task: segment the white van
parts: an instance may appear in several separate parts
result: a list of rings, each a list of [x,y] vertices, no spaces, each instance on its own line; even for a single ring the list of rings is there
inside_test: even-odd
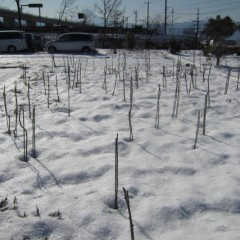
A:
[[[3,31],[0,31],[0,52],[6,52],[13,53],[18,51],[22,51],[27,49],[27,45],[25,37],[23,31],[13,30],[7,30]]]
[[[48,41],[45,46],[45,50],[49,52],[49,53],[53,53],[59,51],[68,51],[72,52],[80,51],[86,53],[94,52],[95,50],[95,45],[94,36],[91,34],[75,32],[70,32],[72,33],[67,33],[61,36],[57,39],[52,41]]]

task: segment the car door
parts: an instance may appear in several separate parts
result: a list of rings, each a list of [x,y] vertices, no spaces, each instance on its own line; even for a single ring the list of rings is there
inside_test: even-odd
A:
[[[60,51],[71,51],[71,45],[70,34],[68,34],[61,36],[55,43],[56,49]]]
[[[71,37],[72,50],[75,51],[81,51],[82,47],[81,34],[72,34]]]

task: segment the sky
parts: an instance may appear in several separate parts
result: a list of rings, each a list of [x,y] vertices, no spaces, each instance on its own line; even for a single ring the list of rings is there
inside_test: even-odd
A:
[[[235,22],[240,22],[240,17],[239,12],[240,8],[240,4],[239,0],[231,0],[227,1],[223,0],[177,0],[166,0],[167,4],[167,13],[169,22],[176,22],[195,21],[197,18],[197,13],[199,8],[199,20],[206,20],[211,17],[215,18],[218,14],[222,16],[230,16]],[[128,19],[128,23],[135,23],[135,13],[137,10],[137,23],[140,24],[147,18],[147,5],[148,0],[122,0],[122,7],[125,8],[125,15]],[[54,17],[57,16],[57,12],[60,8],[60,4],[62,0],[22,0],[22,4],[35,3],[42,3],[43,7],[41,10],[42,16]],[[149,0],[149,14],[151,19],[158,14],[159,14],[162,20],[164,22],[165,6],[165,0]],[[77,12],[80,12],[86,9],[90,9],[94,11],[94,7],[95,3],[101,3],[101,0],[76,0],[76,13],[72,15],[72,19],[77,19]],[[1,6],[9,8],[13,10],[17,8],[14,0],[0,0]],[[38,14],[38,9],[28,9],[24,8],[24,11],[29,12],[33,14]]]

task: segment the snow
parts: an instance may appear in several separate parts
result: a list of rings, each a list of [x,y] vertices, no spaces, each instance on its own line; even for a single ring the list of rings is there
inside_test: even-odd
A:
[[[110,51],[100,50],[96,55],[70,54],[55,54],[56,67],[53,66],[51,55],[44,53],[7,55],[2,53],[0,60],[0,86],[2,93],[6,87],[7,108],[10,119],[11,136],[7,132],[7,128],[3,94],[1,94],[0,115],[0,146],[1,154],[0,177],[0,206],[7,197],[6,204],[0,208],[0,239],[75,239],[122,240],[131,239],[128,211],[122,188],[128,191],[133,222],[135,239],[193,240],[232,240],[240,238],[240,178],[239,173],[240,163],[239,92],[237,84],[240,57],[231,55],[224,58],[219,67],[215,67],[215,60],[206,59],[200,52],[196,52],[197,86],[187,95],[184,74],[186,68],[188,88],[191,80],[189,64],[193,62],[193,51],[182,51],[179,56],[175,56],[166,51],[120,51],[114,56]],[[17,96],[19,106],[24,104],[25,126],[28,132],[28,161],[23,160],[23,132],[18,121],[16,138],[13,133],[15,126],[15,102],[14,89],[17,85]],[[27,89],[25,82],[29,82],[31,109],[36,106],[36,144],[37,158],[32,158],[32,121],[29,117]],[[114,209],[115,139],[118,133],[119,171],[118,210]],[[82,86],[70,87],[70,117],[68,111],[68,86],[67,61],[70,66],[71,84],[74,78],[74,70],[81,63]],[[173,107],[176,85],[176,64],[181,64],[180,81],[180,99],[177,117],[172,118]],[[207,110],[206,121],[206,135],[203,135],[203,112],[205,96],[208,90],[207,81],[210,65],[210,106]],[[133,80],[133,104],[131,114],[134,141],[130,141],[128,113],[130,109],[130,83],[131,75]],[[155,128],[158,88],[161,83],[159,129]],[[48,74],[50,90],[49,108],[43,82],[44,71],[46,88]],[[193,148],[196,134],[198,109],[201,112],[197,145]],[[125,81],[126,95],[124,100],[122,74],[126,55],[126,77]],[[139,65],[139,89],[135,83],[135,70]],[[228,92],[224,94],[229,69],[231,69]],[[167,86],[163,86],[163,66],[165,66]],[[203,64],[208,62],[204,82],[203,80]],[[57,76],[60,102],[57,102],[56,77]],[[104,70],[107,66],[106,89],[104,89]],[[150,62],[149,76],[146,78],[146,64]],[[23,73],[24,65],[26,69],[26,80]],[[114,73],[120,70],[120,78]],[[116,88],[113,94],[116,77],[117,76]]]

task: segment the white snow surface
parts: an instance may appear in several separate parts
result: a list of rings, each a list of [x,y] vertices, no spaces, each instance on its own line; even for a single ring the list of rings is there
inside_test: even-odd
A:
[[[214,61],[204,57],[200,52],[196,52],[196,86],[187,94],[184,73],[186,69],[187,88],[191,83],[190,65],[193,61],[193,51],[183,51],[177,56],[165,51],[138,51],[128,52],[120,49],[115,56],[110,51],[100,50],[95,55],[69,54],[55,54],[56,67],[53,66],[51,55],[44,53],[8,55],[2,54],[0,60],[0,87],[1,91],[0,116],[0,207],[0,240],[20,240],[25,239],[124,240],[131,239],[128,209],[124,198],[123,187],[128,191],[135,239],[142,240],[231,240],[240,239],[240,97],[240,91],[237,86],[240,57],[231,55],[224,58],[217,68]],[[17,91],[18,109],[24,105],[25,127],[28,133],[28,160],[24,162],[23,139],[23,131],[17,118],[17,136],[14,136],[16,107],[14,89],[16,85]],[[31,115],[34,105],[36,110],[36,142],[37,158],[32,158],[32,121],[29,117],[28,87],[26,83],[29,83]],[[118,133],[118,209],[114,209],[115,191],[115,140]],[[177,117],[172,117],[177,78],[177,65],[180,70],[178,78],[180,85],[179,109]],[[131,116],[134,140],[130,141],[129,121],[128,116],[130,108],[130,83],[131,75],[133,82],[133,102]],[[209,71],[210,101],[206,116],[206,134],[203,136],[203,121],[205,96],[208,90],[208,77]],[[155,128],[159,83],[161,88],[159,119],[159,129]],[[7,110],[10,121],[11,134],[8,133],[3,94],[5,85]],[[75,69],[80,69],[81,63],[81,87],[73,83],[77,78]],[[195,150],[194,147],[199,109],[200,113],[199,133]],[[125,101],[123,89],[123,71],[126,55]],[[68,89],[67,63],[69,64],[71,89]],[[137,88],[135,70],[139,68],[139,83]],[[227,94],[225,90],[229,70],[231,69]],[[70,97],[70,117],[68,113],[68,90]],[[59,103],[57,99],[56,75],[58,81]],[[166,85],[163,76],[163,65],[166,69]],[[24,66],[26,67],[26,79],[22,78]],[[206,65],[205,80],[203,82],[203,69]],[[48,75],[49,77],[49,108],[48,105]],[[44,89],[43,72],[45,77],[46,95]],[[106,84],[104,84],[104,68],[106,72]],[[149,67],[149,77],[145,74]],[[113,94],[116,79],[116,88]]]

